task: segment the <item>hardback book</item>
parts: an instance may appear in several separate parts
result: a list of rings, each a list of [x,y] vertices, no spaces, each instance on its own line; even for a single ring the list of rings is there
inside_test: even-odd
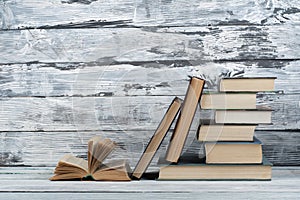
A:
[[[255,129],[257,125],[251,124],[218,124],[214,123],[208,124],[201,123],[199,126],[197,133],[197,137],[199,141],[203,142],[208,141],[253,141],[254,133]]]
[[[179,111],[182,103],[182,99],[175,97],[168,109],[159,125],[144,151],[133,172],[132,176],[137,179],[140,179],[152,160],[155,154],[162,142],[169,130]]]
[[[226,92],[238,92],[242,91],[257,92],[274,91],[275,85],[275,81],[276,77],[239,77],[237,78],[224,78],[220,80],[219,87],[219,91]]]
[[[84,160],[83,158],[79,158],[69,154],[60,159],[55,169],[54,175],[49,179],[53,181],[64,180],[77,180],[75,179],[84,180],[90,180],[113,181],[131,181],[130,175],[131,171],[129,164],[126,160],[117,160],[105,163],[102,163],[105,159],[113,150],[116,146],[116,143],[115,143],[109,139],[100,137],[101,136],[95,136],[89,140],[88,145],[88,160]]]
[[[170,161],[171,162],[177,162],[181,154],[187,137],[189,132],[190,127],[192,123],[197,107],[199,101],[202,93],[205,82],[203,79],[195,77],[191,77],[190,81],[180,113],[178,118],[172,135],[168,147],[166,156],[166,160]]]
[[[238,164],[240,165],[232,164],[206,164],[203,162],[196,163],[188,162],[180,162],[177,164],[166,165],[160,167],[158,180],[219,180],[256,180],[267,181],[271,180],[272,176],[272,165],[264,156],[262,164]]]
[[[253,142],[205,142],[204,147],[205,148],[206,162],[208,164],[260,164],[262,161],[262,144],[255,136]]]
[[[201,109],[255,109],[256,107],[256,93],[247,92],[243,92],[237,93],[239,92],[233,92],[227,93],[223,92],[219,93],[215,92],[207,92],[203,94],[202,95],[200,103]]]
[[[257,109],[243,109],[239,110],[227,109],[221,109],[215,110],[215,122],[217,123],[230,124],[271,124],[271,119],[272,109],[265,107],[257,107]]]

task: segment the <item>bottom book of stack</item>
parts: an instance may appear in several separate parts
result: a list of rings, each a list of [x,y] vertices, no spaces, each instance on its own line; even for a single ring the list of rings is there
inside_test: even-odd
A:
[[[165,165],[161,163],[162,166],[160,168],[158,180],[265,180],[271,180],[272,165],[264,156],[262,164],[206,164],[205,159],[201,159],[197,158],[188,157],[180,160],[177,164],[173,164]]]

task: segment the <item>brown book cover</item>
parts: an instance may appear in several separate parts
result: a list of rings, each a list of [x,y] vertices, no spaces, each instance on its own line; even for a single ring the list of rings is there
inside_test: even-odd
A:
[[[176,96],[170,105],[163,118],[155,132],[153,136],[150,140],[140,159],[133,172],[132,176],[137,179],[140,179],[141,177],[148,167],[153,158],[155,154],[162,142],[169,130],[179,111],[182,103],[181,99],[177,97]]]
[[[189,84],[184,101],[182,107],[180,114],[176,123],[175,128],[170,141],[167,152],[166,156],[166,160],[172,162],[177,162],[181,154],[191,125],[202,93],[205,82],[203,79],[196,77],[192,77]]]

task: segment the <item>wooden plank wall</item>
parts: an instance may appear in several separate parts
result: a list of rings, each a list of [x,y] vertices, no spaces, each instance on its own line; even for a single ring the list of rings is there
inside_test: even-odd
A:
[[[277,76],[275,93],[258,94],[258,104],[269,104],[273,109],[273,125],[259,126],[256,135],[264,142],[264,154],[276,165],[300,165],[300,69],[300,2],[296,0],[200,0],[162,0],[158,1],[140,0],[43,0],[6,0],[0,2],[0,143],[0,166],[54,166],[60,157],[67,152],[83,157],[86,155],[86,142],[92,135],[101,134],[114,140],[121,145],[109,158],[128,158],[134,166],[174,96],[183,97],[189,80],[188,76],[201,76],[207,80],[206,89],[216,89],[217,81],[222,77],[251,76]],[[211,116],[211,112],[198,112],[191,130],[191,136],[187,143],[192,145],[198,120],[202,116]],[[164,151],[168,141],[167,137],[159,153]]]

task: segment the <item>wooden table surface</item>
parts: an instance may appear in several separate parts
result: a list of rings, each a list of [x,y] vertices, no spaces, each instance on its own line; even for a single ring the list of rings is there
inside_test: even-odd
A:
[[[1,182],[0,189],[0,199],[58,199],[114,199],[139,199],[143,198],[164,199],[206,199],[215,198],[222,199],[226,198],[237,199],[299,199],[300,189],[300,167],[273,167],[273,177],[271,181],[164,181],[146,180],[126,182],[106,182],[84,181],[59,181],[55,182],[47,180],[51,175],[53,168],[38,167],[34,168],[23,168],[0,168],[0,175]]]

